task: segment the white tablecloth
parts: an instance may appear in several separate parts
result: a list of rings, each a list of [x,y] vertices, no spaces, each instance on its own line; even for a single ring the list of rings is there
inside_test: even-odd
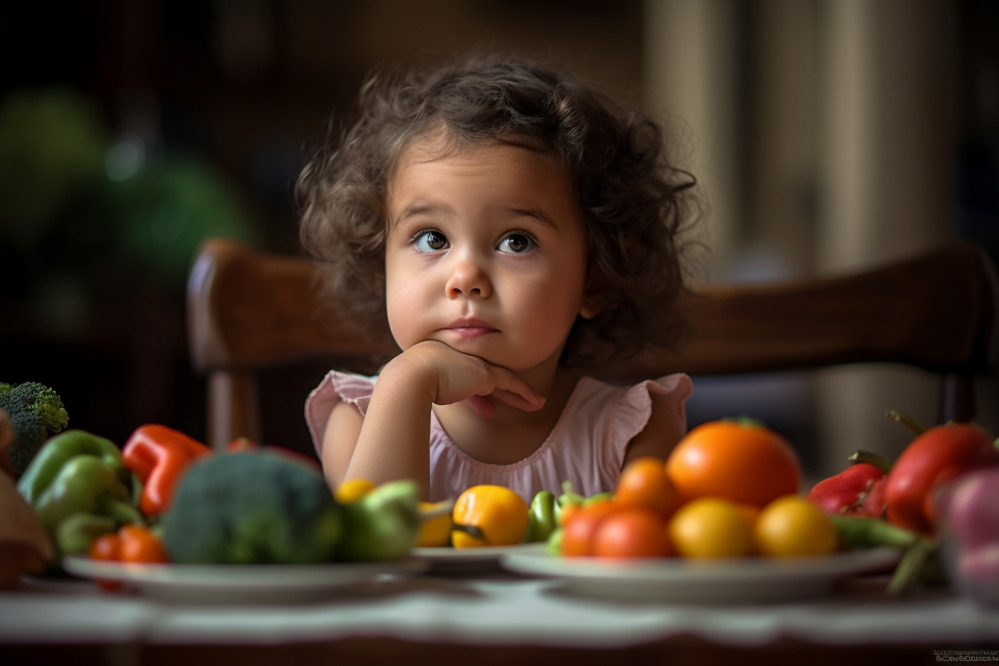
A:
[[[401,580],[353,585],[320,602],[295,605],[188,605],[158,602],[136,595],[99,592],[91,583],[72,581],[34,583],[0,594],[0,643],[74,642],[219,643],[269,644],[363,636],[472,644],[529,644],[583,647],[616,647],[634,645],[685,635],[732,646],[757,646],[782,638],[832,645],[898,644],[945,648],[999,644],[999,611],[984,609],[946,589],[920,591],[900,600],[883,595],[883,580],[871,579],[820,599],[802,602],[741,606],[611,602],[570,596],[554,581],[500,575],[470,578],[423,575]]]

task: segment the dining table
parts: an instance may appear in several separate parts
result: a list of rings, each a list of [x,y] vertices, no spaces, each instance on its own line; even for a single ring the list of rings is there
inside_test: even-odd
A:
[[[594,584],[589,572],[562,571],[565,565],[536,550],[517,553],[512,556],[413,556],[383,567],[333,564],[313,567],[266,565],[201,567],[204,577],[177,578],[175,565],[146,565],[173,569],[163,582],[125,574],[113,580],[92,571],[22,578],[13,589],[0,591],[0,664],[179,664],[186,666],[229,664],[469,664],[552,665],[677,664],[851,664],[999,663],[999,609],[953,584],[921,586],[902,594],[889,592],[890,567],[866,566],[843,572],[819,567],[821,581],[789,577],[771,568],[750,588],[743,583],[759,573],[757,565],[719,564],[713,570],[663,564],[652,573],[625,576],[627,566]]]

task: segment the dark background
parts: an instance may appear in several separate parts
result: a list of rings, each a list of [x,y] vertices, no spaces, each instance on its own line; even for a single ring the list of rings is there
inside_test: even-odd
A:
[[[576,68],[613,95],[638,100],[642,81],[643,3],[588,0],[480,0],[465,2],[178,1],[0,2],[0,265],[5,276],[0,294],[0,382],[46,382],[62,395],[73,425],[122,441],[139,424],[159,421],[202,439],[205,435],[205,382],[192,371],[185,344],[184,291],[187,267],[201,237],[227,234],[268,250],[299,253],[291,188],[311,144],[322,136],[331,113],[342,119],[364,74],[377,65],[417,61],[431,64],[468,48],[485,45],[553,57]],[[978,242],[994,253],[999,235],[999,65],[996,4],[985,0],[951,2],[955,71],[955,170],[940,174],[952,183],[955,234]],[[264,401],[276,408],[265,413],[264,438],[270,443],[311,450],[301,411],[305,395],[327,369],[320,363],[269,372],[262,387]],[[25,127],[2,134],[15,106],[50,111],[21,114]],[[752,3],[744,3],[739,39],[752,40]],[[753,95],[751,80],[741,94]]]

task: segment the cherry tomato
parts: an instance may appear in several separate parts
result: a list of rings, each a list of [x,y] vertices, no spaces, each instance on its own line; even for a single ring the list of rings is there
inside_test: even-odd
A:
[[[593,555],[593,536],[599,523],[605,518],[620,508],[614,500],[599,500],[579,507],[573,511],[571,515],[567,517],[562,527],[561,550],[562,555],[570,557]]]
[[[111,532],[100,536],[92,542],[88,554],[91,559],[97,561],[109,561],[113,562],[120,561],[121,557],[121,538],[117,533]],[[121,585],[120,581],[109,580],[105,579],[96,579],[97,585],[102,589],[109,591],[114,591],[120,589]]]
[[[676,552],[682,556],[694,559],[709,559],[742,557],[750,555],[754,550],[752,521],[743,507],[729,500],[708,497],[694,500],[684,505],[677,511],[669,522],[668,531]]]
[[[756,545],[761,553],[769,557],[795,557],[823,555],[835,552],[837,545],[837,532],[828,514],[808,499],[793,495],[789,495],[774,500],[761,511],[755,523],[753,532]]]
[[[679,505],[678,493],[666,470],[665,461],[652,457],[644,457],[628,463],[623,470],[614,492],[614,500],[623,506],[645,507],[667,518]]]
[[[147,564],[154,563],[169,563],[169,556],[161,540],[146,527],[138,525],[124,525],[119,530],[118,534],[121,542],[120,551],[120,558],[122,562]]]
[[[672,550],[666,525],[666,521],[660,513],[646,507],[624,506],[606,516],[597,524],[592,537],[592,547],[593,555],[599,557],[637,558],[644,557],[664,557],[670,555]]]
[[[713,421],[701,425],[691,430],[674,448],[667,460],[667,470],[683,502],[705,497],[713,497],[762,507],[781,495],[797,493],[801,480],[801,468],[796,454],[788,442],[777,433],[751,421]]]

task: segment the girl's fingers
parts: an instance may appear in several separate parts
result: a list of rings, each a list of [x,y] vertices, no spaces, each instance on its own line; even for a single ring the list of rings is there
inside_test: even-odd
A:
[[[542,408],[546,399],[532,391],[526,394],[520,394],[511,391],[498,389],[492,393],[493,397],[513,407],[527,411],[536,411]]]

